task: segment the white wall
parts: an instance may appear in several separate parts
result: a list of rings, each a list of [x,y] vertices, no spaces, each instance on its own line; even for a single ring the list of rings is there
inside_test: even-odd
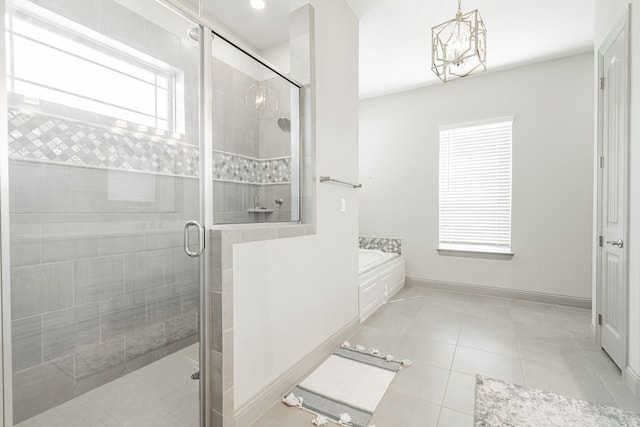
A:
[[[630,177],[629,202],[629,234],[625,243],[629,250],[629,360],[629,367],[637,377],[640,372],[640,249],[640,184],[640,122],[638,118],[640,114],[640,41],[640,2],[635,0],[631,9],[631,65],[630,74],[631,78],[630,107],[630,141],[629,164]],[[630,0],[596,0],[595,40],[594,44],[596,59],[598,49],[609,34],[629,9]],[[597,147],[597,139],[594,139],[594,147]],[[594,279],[594,296],[595,294],[595,277]]]
[[[360,235],[404,238],[407,259],[407,277],[591,299],[593,90],[593,58],[591,52],[561,59],[493,73],[480,74],[456,81],[363,101],[360,105],[360,174],[364,187],[360,194]],[[438,126],[468,122],[514,114],[512,232],[513,259],[509,261],[439,256],[436,250],[438,238]]]
[[[317,234],[310,236],[235,245],[233,255],[234,280],[235,378],[235,407],[239,407],[274,381],[312,351],[356,318],[358,314],[357,271],[358,201],[356,191],[350,188],[317,182]],[[358,20],[343,0],[320,0],[312,3],[315,9],[316,71],[316,170],[319,175],[328,175],[347,180],[358,180]],[[340,212],[340,198],[346,199],[346,212]]]
[[[289,41],[276,45],[266,49],[260,51],[260,56],[278,69],[282,73],[287,75],[290,71],[290,64],[289,45]]]

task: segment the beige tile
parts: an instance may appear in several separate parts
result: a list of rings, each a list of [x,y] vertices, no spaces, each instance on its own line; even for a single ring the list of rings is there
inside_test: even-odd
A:
[[[449,322],[424,316],[416,316],[412,323],[408,327],[405,332],[405,335],[418,340],[429,340],[442,342],[452,344],[457,344],[460,331],[460,326]]]
[[[455,371],[451,371],[444,398],[443,407],[447,408],[470,415],[473,415],[474,411],[475,393],[475,376],[461,373]]]
[[[430,366],[422,362],[414,362],[412,366],[406,367],[399,371],[390,385],[389,389],[399,393],[415,396],[432,403],[440,405],[443,399],[445,390],[449,376],[449,370]]]
[[[432,306],[436,306],[440,308],[445,308],[448,310],[456,312],[466,312],[466,303],[468,298],[468,294],[463,293],[440,291],[442,290],[433,290],[427,299],[426,305]]]
[[[640,399],[632,394],[627,386],[623,377],[617,367],[602,349],[595,351],[586,351],[585,353],[591,365],[602,382],[615,401],[617,407],[626,410],[640,412]]]
[[[433,322],[446,323],[450,325],[461,327],[466,324],[469,318],[468,313],[464,312],[453,311],[446,308],[427,304],[422,309],[415,319],[420,319],[426,322]]]
[[[421,286],[415,286],[407,285],[397,293],[394,299],[405,298],[426,298],[433,292],[431,289]]]
[[[568,338],[551,337],[547,338],[518,338],[518,347],[521,359],[524,360],[542,362],[552,364],[561,369],[571,369],[577,366],[581,366],[584,369],[588,363],[588,361],[584,353],[578,346],[575,340]]]
[[[399,393],[389,390],[385,395],[375,411],[370,423],[379,426],[426,427],[436,427],[437,421],[440,409],[439,405],[427,402],[415,396]]]
[[[250,425],[258,427],[295,427],[311,425],[311,421],[315,418],[315,415],[300,409],[289,407],[281,403],[278,403],[272,407],[261,417]],[[330,423],[330,425],[335,425],[334,423]]]
[[[424,305],[423,301],[420,298],[416,299],[397,299],[394,297],[384,304],[378,311],[379,312],[390,314],[397,314],[408,317],[412,319],[420,312]]]
[[[469,314],[479,318],[483,318],[510,321],[511,319],[511,313],[509,307],[508,300],[504,298],[498,298],[483,296],[469,295],[466,306],[466,310]]]
[[[393,332],[397,334],[401,334],[406,330],[413,320],[411,316],[402,312],[401,310],[389,309],[385,311],[383,306],[382,308],[372,314],[362,325],[371,326],[380,329],[380,330]]]
[[[458,341],[458,345],[461,346],[490,352],[513,357],[519,357],[517,341],[513,338],[510,338],[496,334],[490,331],[475,331],[463,328]]]
[[[446,369],[451,369],[451,366],[455,349],[455,345],[435,341],[423,340],[417,340],[405,335],[394,349],[392,354],[399,359],[403,359],[407,358],[418,362],[422,362],[429,365]]]
[[[562,395],[568,396],[587,401],[592,403],[611,406],[616,406],[616,403],[602,382],[592,369],[577,364],[573,366],[569,366],[565,369],[560,368],[555,364],[551,362],[542,362],[523,360],[522,365],[525,379],[525,383],[528,387],[548,391]]]
[[[453,364],[452,370],[474,375],[479,374],[503,380],[517,384],[523,384],[523,380],[522,371],[519,358],[458,346],[456,352]]]
[[[514,322],[509,319],[501,319],[491,318],[484,316],[479,316],[468,313],[466,321],[462,326],[462,330],[470,332],[477,332],[484,335],[490,335],[499,337],[512,338],[516,338],[516,330],[514,324]]]
[[[391,354],[403,336],[390,330],[381,330],[381,329],[363,324],[358,329],[352,336],[348,339],[352,345],[361,345],[370,348],[376,348],[383,354]],[[398,354],[397,357],[405,358],[403,354]]]
[[[447,408],[442,408],[437,426],[440,427],[473,427],[474,423],[473,416],[454,411]]]

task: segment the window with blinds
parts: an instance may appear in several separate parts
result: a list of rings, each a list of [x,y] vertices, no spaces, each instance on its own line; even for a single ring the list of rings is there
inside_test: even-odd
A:
[[[484,252],[511,253],[512,136],[513,117],[509,117],[479,124],[444,127],[440,127],[439,238],[439,249]]]

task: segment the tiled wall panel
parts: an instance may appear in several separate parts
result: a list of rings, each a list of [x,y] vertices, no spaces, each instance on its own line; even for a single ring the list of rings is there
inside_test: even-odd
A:
[[[14,160],[10,162],[10,181],[12,237],[12,322],[14,405],[16,422],[26,419],[196,341],[199,299],[198,263],[183,253],[181,227],[185,219],[198,212],[198,179],[156,175],[157,200],[148,202],[108,201],[108,170]],[[36,183],[49,182],[47,198],[35,197],[30,193],[39,187],[27,187],[30,176]],[[88,205],[55,203],[57,197],[72,200],[82,199],[88,190],[91,194]]]

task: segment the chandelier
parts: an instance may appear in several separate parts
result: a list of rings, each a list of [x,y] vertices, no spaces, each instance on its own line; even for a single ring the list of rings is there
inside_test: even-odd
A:
[[[438,25],[432,28],[432,69],[439,78],[445,82],[468,75],[477,69],[486,70],[486,28],[478,10],[462,14],[460,0],[458,0],[458,8],[455,18]]]

